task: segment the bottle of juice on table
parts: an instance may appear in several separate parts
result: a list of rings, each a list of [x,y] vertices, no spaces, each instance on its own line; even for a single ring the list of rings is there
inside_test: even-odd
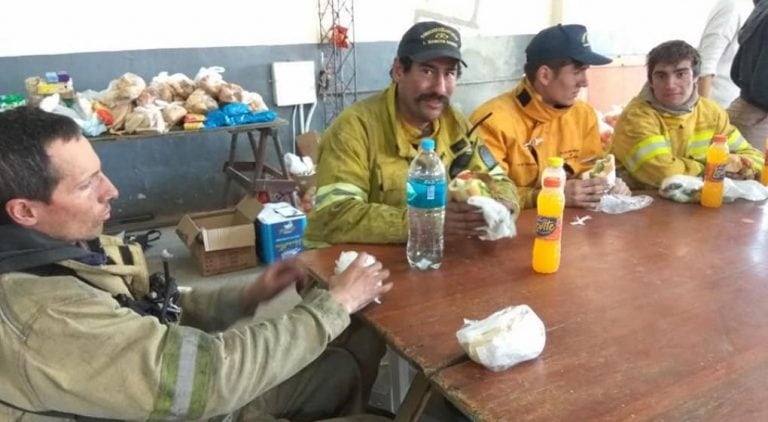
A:
[[[537,198],[537,207],[536,236],[534,242],[532,258],[532,266],[534,271],[540,273],[553,273],[557,271],[560,265],[562,220],[565,203],[564,187],[565,179],[565,174],[562,168],[563,160],[559,157],[551,157],[548,161],[549,167],[543,172],[542,183],[542,188]]]
[[[718,134],[714,136],[706,154],[706,165],[704,177],[704,184],[702,189],[700,202],[703,207],[717,208],[722,205],[723,197],[723,180],[725,176],[725,169],[729,154],[729,150],[726,142],[727,138],[723,135]]]
[[[766,148],[765,155],[766,162],[761,173],[761,180],[760,180],[763,185],[768,186],[768,138],[766,139],[765,148]]]

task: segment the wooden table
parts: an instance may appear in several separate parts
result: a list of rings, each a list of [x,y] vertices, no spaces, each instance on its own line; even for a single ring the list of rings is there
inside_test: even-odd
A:
[[[425,374],[444,395],[475,420],[618,420],[633,417],[678,420],[684,419],[768,416],[768,255],[768,215],[760,204],[742,202],[714,210],[657,199],[650,208],[622,215],[610,215],[567,209],[563,231],[563,257],[560,271],[553,275],[534,274],[530,267],[535,213],[527,210],[518,221],[518,238],[493,243],[467,240],[447,242],[444,264],[439,271],[419,272],[408,268],[403,247],[358,245],[306,252],[301,258],[321,278],[327,277],[340,250],[351,249],[371,252],[391,270],[395,288],[383,298],[383,304],[367,307],[362,316],[384,335],[388,343]],[[528,303],[547,326],[547,345],[538,359],[496,374],[466,359],[454,335],[464,318],[479,319],[506,306]],[[592,215],[584,226],[569,224],[576,216]]]

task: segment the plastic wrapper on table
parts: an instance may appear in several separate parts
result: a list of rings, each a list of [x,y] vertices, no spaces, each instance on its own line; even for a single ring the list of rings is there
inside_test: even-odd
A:
[[[472,360],[493,371],[499,371],[507,369],[521,362],[533,359],[539,356],[543,350],[546,342],[546,330],[543,322],[527,304],[516,306],[511,306],[499,311],[480,321],[465,320],[465,324],[456,334],[460,345]]]

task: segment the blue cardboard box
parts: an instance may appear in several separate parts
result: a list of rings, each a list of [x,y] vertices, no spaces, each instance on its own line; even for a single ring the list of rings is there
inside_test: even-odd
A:
[[[306,216],[303,212],[284,202],[263,204],[263,208],[258,215],[257,221],[258,231],[257,251],[262,262],[268,264],[285,258],[294,256],[303,250],[303,237],[306,224]]]

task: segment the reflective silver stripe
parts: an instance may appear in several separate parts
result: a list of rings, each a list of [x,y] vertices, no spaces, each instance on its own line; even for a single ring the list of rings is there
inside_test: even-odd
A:
[[[743,147],[746,142],[745,138],[743,136],[739,135],[737,139],[728,141],[728,144],[730,151],[737,151],[743,148]]]
[[[691,156],[700,153],[705,154],[708,147],[710,143],[710,139],[705,139],[703,140],[697,140],[689,142],[687,149],[688,156]]]
[[[631,171],[635,171],[641,167],[646,161],[660,154],[671,154],[671,150],[669,143],[665,138],[645,145],[634,152],[627,162],[627,166]]]
[[[196,363],[199,339],[199,335],[197,333],[185,330],[183,334],[179,352],[177,375],[173,399],[170,410],[170,414],[174,416],[185,416],[189,411],[194,384],[194,379],[196,371]]]

